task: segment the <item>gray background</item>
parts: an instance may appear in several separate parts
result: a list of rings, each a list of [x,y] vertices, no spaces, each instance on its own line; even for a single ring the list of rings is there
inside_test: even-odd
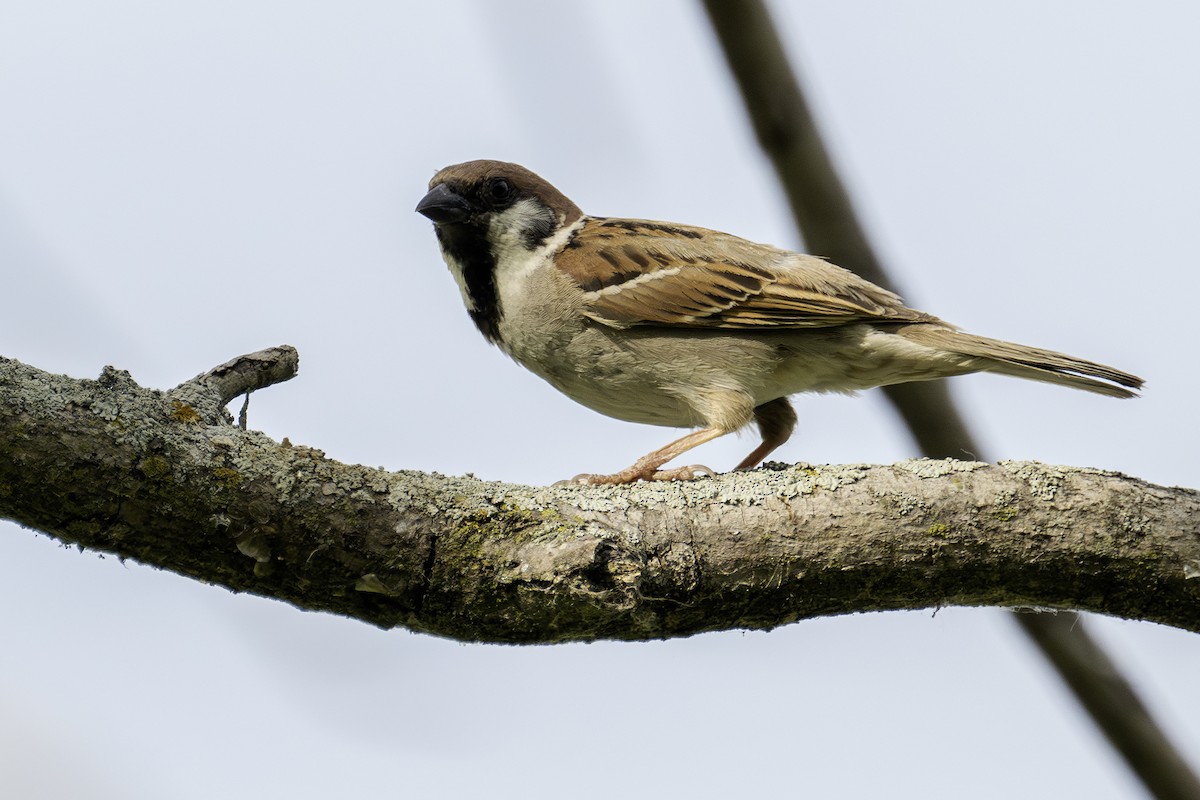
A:
[[[591,213],[686,221],[785,246],[799,246],[698,6],[690,2],[304,2],[7,2],[0,6],[0,261],[4,273],[0,354],[84,378],[113,363],[147,386],[168,388],[237,354],[284,342],[300,348],[301,376],[253,397],[250,425],[344,461],[534,483],[623,467],[676,432],[616,422],[576,406],[487,346],[468,321],[426,221],[411,211],[436,168],[481,156],[518,161],[543,174]],[[468,646],[315,614],[67,548],[5,522],[0,533],[0,789],[6,797],[141,798],[420,796],[714,797],[796,793],[817,797],[1138,797],[1138,790],[1001,611],[960,609],[814,620],[766,634],[735,632],[662,643],[523,648]],[[962,377],[953,385],[992,456],[1105,467],[1166,484],[1200,486],[1194,407],[1200,69],[1196,4],[1090,2],[966,4],[948,2],[776,3],[775,10],[857,203],[911,303],[975,331],[1107,361],[1148,378],[1145,398],[1123,402],[997,377]],[[1093,626],[1194,761],[1200,761],[1200,637],[1152,625],[1093,619]],[[913,455],[913,447],[875,391],[859,397],[799,397],[800,429],[778,458],[816,462],[885,462]],[[696,460],[727,470],[752,444],[732,436],[698,451]]]

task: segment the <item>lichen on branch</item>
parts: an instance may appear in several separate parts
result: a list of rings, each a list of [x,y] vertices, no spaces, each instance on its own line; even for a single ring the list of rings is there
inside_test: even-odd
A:
[[[1155,486],[1112,472],[1020,462],[905,461],[894,465],[785,465],[691,482],[609,487],[532,487],[340,464],[318,451],[237,428],[222,407],[236,394],[295,375],[294,349],[276,348],[231,361],[168,393],[139,387],[125,372],[107,368],[98,380],[75,380],[0,358],[0,515],[73,544],[115,554],[211,583],[389,627],[399,626],[458,639],[519,642],[661,638],[729,628],[768,628],[819,615],[950,605],[1030,606],[1081,609],[1200,630],[1200,494]]]

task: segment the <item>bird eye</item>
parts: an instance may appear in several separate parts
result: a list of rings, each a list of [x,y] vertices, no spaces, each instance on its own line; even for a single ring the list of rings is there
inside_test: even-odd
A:
[[[486,187],[486,193],[488,198],[494,205],[501,206],[505,205],[511,202],[515,193],[513,187],[506,179],[500,178],[496,178],[489,181]]]

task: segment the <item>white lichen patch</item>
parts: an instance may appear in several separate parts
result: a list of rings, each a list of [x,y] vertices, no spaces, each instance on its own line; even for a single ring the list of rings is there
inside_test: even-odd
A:
[[[916,496],[901,492],[889,492],[878,495],[881,500],[891,505],[900,516],[906,516],[916,510],[925,508],[926,505],[922,499]]]
[[[972,472],[990,466],[986,463],[977,461],[965,461],[954,459],[939,459],[922,458],[918,459],[910,459],[898,462],[893,466],[897,469],[904,471],[920,478],[937,478],[956,473]]]
[[[800,463],[786,469],[776,470],[759,470],[722,476],[713,484],[719,488],[713,499],[732,505],[757,505],[769,498],[792,498],[822,491],[834,492],[841,488],[858,482],[868,474],[869,466],[857,464],[837,465],[812,465]]]
[[[602,513],[627,510],[631,505],[631,493],[627,487],[609,486],[552,486],[535,490],[533,497],[536,501],[552,505],[562,504],[572,506],[582,511]]]
[[[1049,465],[1038,462],[1016,461],[1002,461],[997,464],[1007,472],[1023,480],[1030,488],[1032,494],[1036,497],[1043,500],[1054,500],[1062,485],[1070,468]]]
[[[1150,519],[1144,514],[1137,510],[1127,509],[1123,509],[1118,513],[1118,518],[1122,528],[1126,532],[1140,536],[1146,534],[1150,531],[1152,523]]]
[[[811,465],[800,464],[781,470],[758,470],[730,473],[688,481],[645,482],[621,486],[576,486],[552,487],[534,492],[535,500],[547,503],[568,503],[579,510],[599,512],[622,511],[632,508],[665,505],[689,507],[708,507],[714,503],[739,506],[759,505],[771,498],[809,495],[821,490],[833,491],[861,480],[868,475],[869,465]]]
[[[785,482],[776,494],[786,497],[812,494],[820,490],[834,492],[846,486],[852,485],[867,477],[872,467],[866,464],[816,465],[797,464],[790,469],[776,474],[782,477]]]

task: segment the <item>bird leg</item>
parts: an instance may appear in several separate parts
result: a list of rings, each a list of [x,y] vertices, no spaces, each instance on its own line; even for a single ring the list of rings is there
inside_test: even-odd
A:
[[[701,465],[692,465],[663,470],[661,466],[689,450],[730,432],[716,426],[695,431],[641,458],[629,468],[613,474],[581,474],[555,485],[610,485],[632,483],[639,481],[692,480],[702,473],[715,477],[713,470]],[[789,439],[797,422],[797,417],[789,399],[782,397],[754,407],[753,415],[763,439],[762,443],[737,466],[736,470],[749,470],[761,463],[763,459]]]
[[[763,439],[762,443],[735,467],[739,471],[752,469],[761,463],[767,456],[790,438],[797,422],[797,416],[787,397],[782,397],[757,406],[753,413]]]
[[[581,474],[555,485],[584,485],[632,483],[641,480],[649,481],[668,480],[692,480],[702,473],[715,477],[715,473],[703,465],[693,465],[664,470],[659,467],[687,451],[723,435],[729,431],[711,427],[695,431],[641,458],[629,468],[610,475],[594,474]]]

